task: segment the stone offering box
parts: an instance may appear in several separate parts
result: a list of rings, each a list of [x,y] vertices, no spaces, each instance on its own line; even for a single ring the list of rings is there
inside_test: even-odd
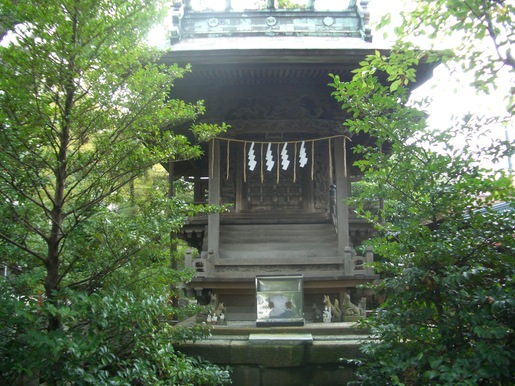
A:
[[[303,279],[302,275],[286,275],[284,276],[256,276],[256,294],[257,314],[256,327],[271,326],[304,326],[303,303]]]

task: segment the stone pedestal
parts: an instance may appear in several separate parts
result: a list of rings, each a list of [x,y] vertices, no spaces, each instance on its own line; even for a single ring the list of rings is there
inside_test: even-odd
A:
[[[363,316],[351,315],[345,315],[343,319],[344,322],[356,322],[363,318]]]

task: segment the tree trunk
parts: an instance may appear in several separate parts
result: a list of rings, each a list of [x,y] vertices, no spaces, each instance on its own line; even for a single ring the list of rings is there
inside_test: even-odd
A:
[[[48,258],[46,263],[47,275],[45,279],[45,292],[47,300],[51,305],[57,306],[57,302],[56,293],[59,289],[59,258],[56,256],[52,258]],[[48,331],[54,331],[61,328],[61,321],[59,317],[55,316],[49,316],[47,328]],[[53,250],[58,249],[49,245],[49,255],[51,249]]]
[[[70,58],[68,63],[64,88],[65,101],[63,111],[61,115],[61,120],[59,140],[59,149],[57,153],[56,166],[54,171],[55,175],[55,191],[53,199],[53,205],[51,213],[51,222],[52,222],[50,235],[47,241],[48,253],[46,262],[47,276],[45,279],[45,290],[48,302],[56,306],[58,302],[57,292],[59,289],[61,280],[59,271],[61,247],[61,243],[63,238],[63,227],[64,219],[63,208],[65,204],[65,188],[68,175],[67,165],[68,157],[68,148],[70,141],[70,132],[73,108],[75,100],[75,93],[76,87],[74,79],[77,72],[75,65],[75,58],[74,53]],[[57,316],[50,316],[48,322],[48,331],[55,331],[61,327],[61,319]],[[77,16],[75,15],[72,21],[73,25],[73,33],[71,39],[72,46],[76,46],[77,24]]]

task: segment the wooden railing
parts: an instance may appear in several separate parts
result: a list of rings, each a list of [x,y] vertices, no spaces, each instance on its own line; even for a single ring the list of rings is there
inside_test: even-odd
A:
[[[311,0],[301,9],[291,9],[279,8],[276,0],[268,0],[266,9],[249,9],[234,11],[230,1],[226,0],[226,6],[219,11],[209,10],[199,11],[192,8],[191,0],[173,1],[172,12],[172,24],[169,32],[172,45],[185,38],[206,37],[261,36],[332,36],[356,38],[361,38],[368,42],[372,41],[371,29],[369,25],[370,15],[368,8],[368,0],[351,0],[346,4],[342,1],[342,9],[334,10],[316,10],[316,1]]]

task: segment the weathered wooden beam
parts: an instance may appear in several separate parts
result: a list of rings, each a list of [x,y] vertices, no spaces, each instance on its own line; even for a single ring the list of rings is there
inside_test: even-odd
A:
[[[212,140],[209,149],[209,198],[208,203],[211,205],[219,205],[221,200],[220,193],[221,179],[220,166],[220,143],[216,140]],[[208,259],[218,259],[220,224],[220,213],[216,213],[208,215]]]
[[[348,207],[346,201],[349,195],[347,169],[345,171],[346,165],[344,147],[346,145],[342,137],[335,138],[335,174],[337,219],[338,227],[337,231],[338,241],[338,250],[342,256],[346,246],[350,246]]]

